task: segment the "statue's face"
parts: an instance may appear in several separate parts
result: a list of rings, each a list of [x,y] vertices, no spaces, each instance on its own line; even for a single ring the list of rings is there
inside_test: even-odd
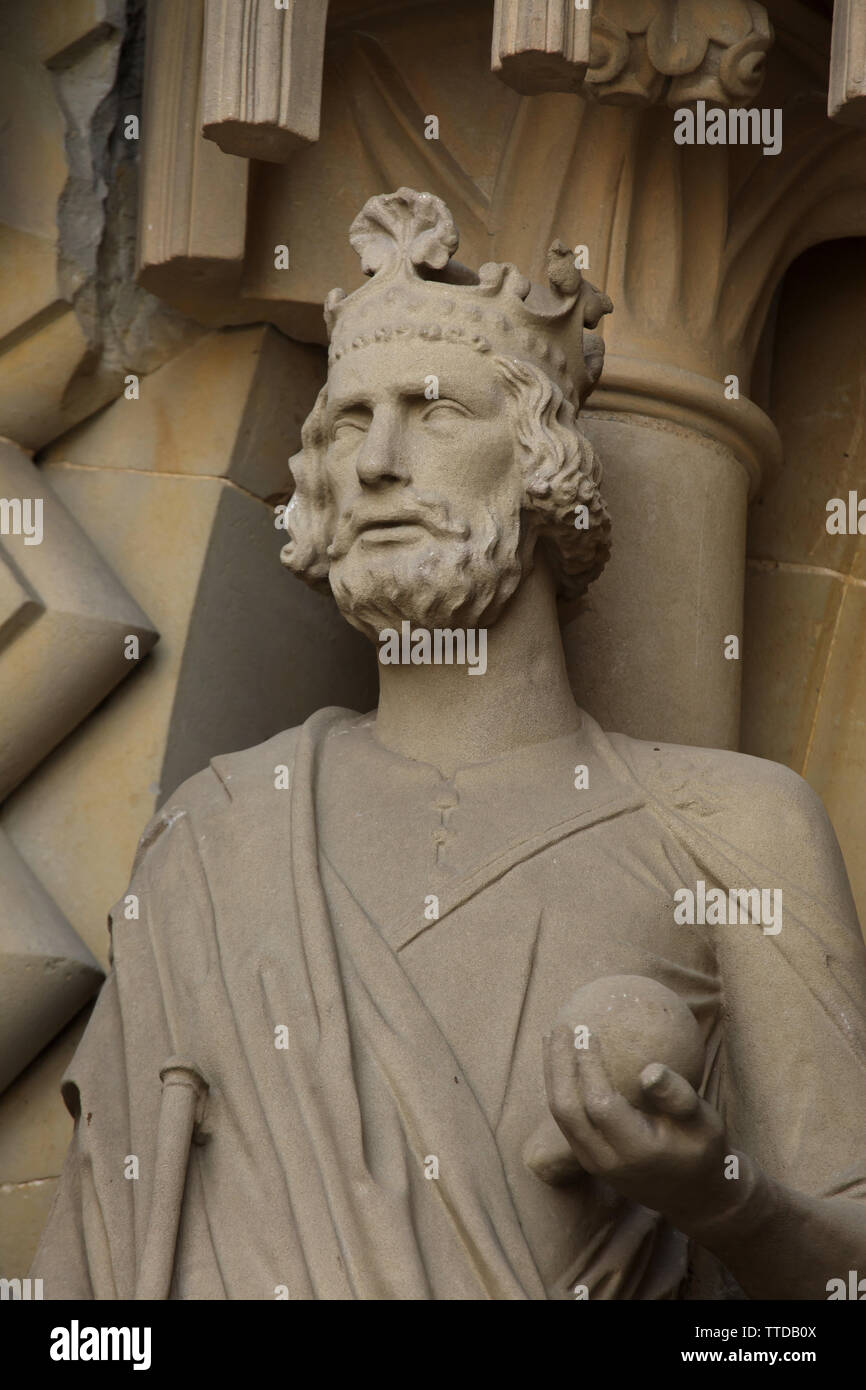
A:
[[[328,383],[326,468],[335,503],[336,523],[328,553],[331,559],[330,581],[336,600],[350,621],[372,636],[406,618],[417,626],[481,626],[493,620],[518,584],[521,566],[518,556],[523,483],[516,456],[513,404],[489,358],[460,345],[412,341],[375,344],[349,353],[332,365]]]

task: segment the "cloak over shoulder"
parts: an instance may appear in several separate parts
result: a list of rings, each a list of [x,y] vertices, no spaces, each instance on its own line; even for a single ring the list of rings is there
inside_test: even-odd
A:
[[[162,1067],[170,1056],[188,1059],[211,1087],[204,1119],[191,1151],[170,1296],[181,1298],[273,1298],[278,1288],[294,1299],[535,1299],[566,1295],[539,1272],[538,1242],[516,1193],[507,1114],[499,1125],[400,957],[411,931],[390,945],[318,843],[315,786],[322,741],[346,711],[323,710],[298,729],[249,751],[219,759],[179,790],[142,836],[130,887],[140,906],[139,920],[126,920],[121,903],[112,913],[113,968],[63,1086],[76,1131],[34,1270],[50,1298],[133,1298],[151,1208]],[[587,864],[606,857],[607,872],[627,883],[626,824],[661,885],[672,853],[710,883],[781,887],[785,897],[784,930],[749,952],[757,927],[739,928],[705,948],[717,960],[723,993],[703,1092],[723,1109],[734,1140],[783,1180],[812,1192],[861,1191],[864,1175],[862,1124],[866,1106],[866,968],[860,935],[794,874],[756,858],[686,780],[667,787],[632,740],[608,737],[587,721],[608,789],[589,812],[558,813],[457,882],[440,906],[438,928],[540,857],[586,844]],[[624,1204],[575,1253],[568,1273],[600,1297],[673,1297],[685,1276],[685,1245],[653,1214]],[[827,1093],[827,1058],[833,1062],[832,1090],[851,1097],[851,1122],[838,1129],[838,1105]],[[431,1181],[424,1169],[432,1134],[440,1177]],[[275,787],[275,767],[290,768],[290,789]],[[622,889],[623,934],[629,936],[629,895]],[[130,1154],[138,1157],[138,1179],[124,1177]]]

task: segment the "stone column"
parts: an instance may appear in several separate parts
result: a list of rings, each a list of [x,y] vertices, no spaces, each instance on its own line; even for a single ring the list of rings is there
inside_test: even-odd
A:
[[[625,382],[618,388],[615,368],[585,416],[584,428],[605,462],[605,493],[613,522],[614,549],[607,570],[590,593],[585,610],[564,631],[570,675],[578,700],[608,726],[647,739],[734,748],[738,745],[746,514],[750,487],[757,479],[761,460],[774,454],[775,432],[768,418],[744,401],[739,435],[712,417],[708,384],[671,369],[644,372],[645,384],[654,386],[652,400]],[[694,397],[691,406],[679,405],[689,386]]]

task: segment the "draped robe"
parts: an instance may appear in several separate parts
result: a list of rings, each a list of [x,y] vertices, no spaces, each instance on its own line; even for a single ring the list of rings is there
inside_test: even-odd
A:
[[[569,1299],[580,1285],[594,1298],[741,1297],[726,1271],[657,1216],[586,1173],[559,1187],[541,1181],[523,1160],[527,1143],[548,1115],[540,1040],[575,987],[614,973],[651,976],[683,995],[699,1020],[707,1052],[701,1092],[724,1114],[731,1140],[782,1182],[813,1194],[866,1194],[866,957],[838,848],[820,804],[801,779],[774,764],[716,750],[662,747],[606,734],[585,714],[579,732],[462,770],[450,779],[377,746],[369,718],[330,708],[256,748],[216,759],[178,790],[142,835],[129,891],[139,902],[139,919],[127,920],[124,897],[112,912],[112,969],[62,1087],[76,1130],[34,1269],[48,1298],[132,1298],[152,1201],[161,1066],[174,1055],[192,1062],[209,1084],[207,1107],[190,1154],[170,1292],[172,1298]],[[783,890],[783,927],[773,936],[756,924],[677,925],[673,893],[697,883]],[[138,1178],[124,1176],[130,1154],[138,1158]]]

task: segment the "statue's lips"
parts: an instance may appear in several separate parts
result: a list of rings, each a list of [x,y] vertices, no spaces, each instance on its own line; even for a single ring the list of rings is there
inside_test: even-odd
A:
[[[424,535],[429,535],[429,530],[421,521],[408,518],[369,522],[360,529],[357,539],[366,544],[392,544],[415,540]]]

